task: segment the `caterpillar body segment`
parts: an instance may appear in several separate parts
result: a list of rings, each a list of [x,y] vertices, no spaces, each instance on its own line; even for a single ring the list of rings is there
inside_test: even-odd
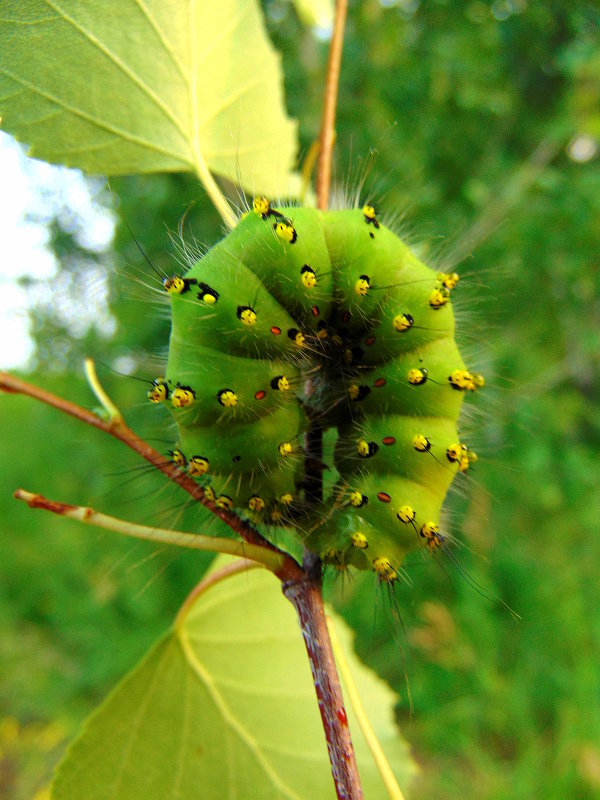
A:
[[[212,476],[236,477],[244,473],[251,473],[257,476],[267,476],[274,481],[277,473],[300,476],[303,467],[302,458],[296,455],[282,456],[279,449],[280,436],[291,440],[301,438],[304,425],[304,415],[298,403],[292,403],[290,407],[283,407],[250,421],[236,419],[208,424],[179,425],[179,447],[187,455],[200,454],[211,464],[208,473]]]
[[[399,355],[394,359],[375,366],[363,366],[351,372],[348,381],[348,386],[358,385],[364,387],[361,395],[351,407],[352,416],[364,416],[390,414],[405,414],[417,406],[420,414],[427,416],[441,415],[457,419],[462,403],[461,393],[454,390],[450,385],[446,374],[448,364],[456,364],[456,368],[463,368],[462,359],[453,338],[447,337]],[[418,385],[411,383],[409,376],[411,370],[426,371],[427,379]]]
[[[221,352],[250,358],[287,356],[295,350],[286,335],[273,334],[273,329],[284,332],[298,324],[283,307],[267,290],[259,278],[241,261],[229,252],[224,240],[193,266],[187,275],[195,275],[196,282],[212,288],[212,296],[205,289],[203,299],[196,294],[172,296],[173,307],[171,341],[172,345],[202,345]],[[218,295],[218,301],[206,303],[206,298]]]
[[[151,383],[149,402],[167,404],[178,427],[177,464],[210,492],[219,508],[235,510],[274,537],[273,529],[290,526],[301,542],[335,569],[355,568],[373,571],[382,583],[398,580],[405,554],[425,544],[432,552],[443,538],[437,527],[446,494],[457,472],[466,472],[478,457],[460,438],[457,423],[464,398],[485,386],[483,377],[467,368],[455,343],[452,298],[459,275],[436,272],[418,260],[402,240],[379,222],[374,207],[329,213],[307,208],[276,208],[262,196],[229,234],[179,278],[169,283],[173,322],[166,376]],[[318,418],[329,440],[322,467],[326,488],[323,503],[317,507],[305,498],[303,437],[311,419]]]
[[[277,476],[273,475],[242,473],[211,479],[211,487],[217,495],[224,494],[232,498],[234,508],[255,524],[284,525],[291,523],[296,503],[299,497],[295,482],[296,478],[293,472],[288,471]]]
[[[307,328],[316,331],[320,318],[328,318],[332,309],[333,300],[332,293],[333,279],[328,251],[323,228],[323,213],[314,209],[292,208],[284,210],[296,234],[294,243],[276,235],[270,217],[266,221],[256,214],[251,214],[243,218],[225,240],[227,251],[249,267],[274,298],[280,302],[298,322],[301,318]],[[307,312],[316,304],[319,308],[319,318]],[[307,265],[314,275],[314,280],[307,281]]]
[[[414,261],[406,245],[390,231],[381,225],[372,239],[373,229],[366,225],[362,213],[357,210],[332,212],[328,213],[325,231],[334,277],[334,293],[338,307],[349,314],[344,324],[349,332],[359,334],[367,328],[380,324],[384,310],[393,297],[400,299],[399,289],[402,284],[412,285],[412,281],[425,280],[430,283],[432,276],[428,268]]]
[[[172,339],[167,374],[167,379],[172,386],[184,386],[197,397],[202,396],[202,402],[184,403],[175,402],[182,390],[173,389],[170,394],[176,422],[187,427],[215,425],[219,420],[225,423],[234,421],[251,422],[271,414],[282,406],[290,402],[295,405],[294,388],[300,386],[300,372],[298,368],[281,360],[249,359],[223,353],[204,346],[194,346],[186,342],[181,343]],[[272,386],[274,381],[287,386],[287,390],[283,391]]]
[[[456,472],[456,465],[449,462],[446,455],[447,448],[457,440],[456,422],[444,417],[414,417],[394,415],[366,418],[354,424],[340,428],[335,454],[335,466],[343,477],[348,479],[357,472],[367,470],[371,473],[402,476],[420,483],[431,483],[435,492],[445,494]],[[420,441],[414,441],[417,436]]]

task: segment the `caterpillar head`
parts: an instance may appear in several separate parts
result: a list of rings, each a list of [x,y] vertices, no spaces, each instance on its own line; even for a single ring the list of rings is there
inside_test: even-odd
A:
[[[328,213],[306,208],[273,208],[268,198],[258,197],[233,231],[181,276],[165,280],[164,287],[171,297],[173,320],[166,377],[154,380],[147,399],[168,405],[178,427],[178,442],[170,454],[176,464],[200,481],[218,508],[233,509],[262,527],[268,537],[273,526],[289,525],[324,562],[343,570],[349,565],[373,571],[380,582],[394,583],[406,553],[421,545],[433,552],[445,543],[439,525],[442,502],[456,474],[467,471],[478,457],[460,438],[456,424],[465,396],[484,387],[484,377],[466,368],[455,342],[451,296],[459,281],[457,273],[438,273],[419,261],[400,238],[379,222],[374,207]],[[325,464],[308,466],[322,471],[326,492],[318,509],[308,496],[303,436],[314,422],[335,436],[335,448]]]

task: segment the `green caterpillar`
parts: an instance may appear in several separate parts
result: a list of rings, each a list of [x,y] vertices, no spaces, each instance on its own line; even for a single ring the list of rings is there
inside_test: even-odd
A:
[[[266,198],[259,197],[233,230],[183,275],[163,281],[172,301],[172,328],[166,377],[156,379],[147,395],[152,402],[169,404],[178,428],[180,441],[170,455],[180,467],[199,480],[218,507],[231,508],[264,527],[287,525],[297,529],[307,547],[320,555],[325,563],[374,570],[381,581],[394,582],[405,554],[423,542],[431,551],[445,544],[438,525],[442,503],[456,472],[465,472],[477,457],[459,438],[457,422],[465,393],[483,387],[483,376],[467,371],[454,339],[454,318],[450,297],[459,275],[437,273],[418,260],[401,239],[380,223],[373,208],[324,212],[307,208],[273,209]],[[338,435],[334,451],[322,468],[329,482],[322,507],[306,502],[303,439],[311,420]]]

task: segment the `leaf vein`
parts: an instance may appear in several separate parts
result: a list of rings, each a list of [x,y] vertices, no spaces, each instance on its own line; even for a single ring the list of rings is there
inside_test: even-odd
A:
[[[235,104],[236,101],[245,94],[260,86],[264,79],[261,75],[254,77],[240,88],[222,100],[222,102],[213,109],[210,114],[199,122],[199,129],[201,129],[214,120],[221,114]]]
[[[189,642],[187,633],[182,626],[177,631],[178,640],[182,649],[184,657],[191,668],[203,685],[220,713],[224,722],[229,728],[247,747],[265,773],[277,788],[281,791],[283,795],[291,800],[303,800],[300,796],[284,783],[266,757],[255,738],[249,733],[239,720],[235,718],[222,695],[218,690],[209,672],[203,666]]]
[[[162,30],[158,25],[143,0],[133,0],[147,18],[151,26],[155,32],[164,49],[171,59],[184,81],[189,87],[189,75],[186,71],[185,65],[183,65],[170,44],[164,35]]]
[[[219,35],[213,41],[210,46],[204,49],[201,56],[198,60],[194,59],[192,66],[193,70],[197,73],[201,67],[206,63],[213,52],[229,37],[251,8],[249,3],[241,7],[226,26],[221,31]],[[192,20],[191,30],[193,34],[195,28]],[[191,7],[195,7],[195,2],[191,2]],[[194,45],[194,53],[197,54],[197,49]],[[196,17],[194,12],[193,17]]]
[[[102,121],[79,108],[72,106],[62,99],[40,88],[23,78],[12,73],[3,67],[0,71],[16,82],[25,87],[30,91],[54,103],[65,111],[125,140],[142,146],[180,161],[183,168],[190,169],[190,161],[183,158],[181,154],[167,148],[163,147],[110,123]]]
[[[182,125],[172,111],[147,83],[140,78],[124,61],[97,37],[65,12],[59,5],[51,0],[44,0],[51,8],[95,47],[131,80],[165,116],[175,127],[185,140],[187,134]]]

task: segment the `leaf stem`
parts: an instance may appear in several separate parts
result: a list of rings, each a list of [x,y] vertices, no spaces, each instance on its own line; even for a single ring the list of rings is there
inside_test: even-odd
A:
[[[363,796],[340,685],[327,626],[322,595],[321,562],[314,554],[308,554],[304,564],[304,574],[301,579],[282,582],[282,592],[296,609],[311,669],[328,750],[338,800],[361,800]]]
[[[200,152],[199,147],[195,147],[194,158],[194,169],[215,208],[218,212],[229,229],[231,229],[237,224],[237,218],[217,183],[213,177],[207,165]]]
[[[123,422],[123,418],[121,412],[112,401],[100,383],[97,374],[94,361],[90,358],[85,358],[84,363],[84,369],[88,383],[99,401],[107,412],[113,424],[119,424]]]
[[[335,122],[340,70],[343,45],[344,30],[348,4],[348,0],[336,0],[333,32],[329,52],[320,135],[320,150],[317,174],[316,190],[317,196],[317,207],[322,210],[327,210],[329,202],[332,156],[335,137]]]
[[[16,499],[24,501],[32,508],[37,508],[52,512],[61,516],[128,536],[169,545],[174,545],[204,551],[218,552],[252,560],[264,566],[272,572],[280,571],[283,565],[284,555],[268,550],[263,547],[221,537],[214,537],[146,526],[130,522],[98,512],[89,507],[77,506],[51,500],[39,494],[35,494],[23,489],[19,489],[13,494]]]

